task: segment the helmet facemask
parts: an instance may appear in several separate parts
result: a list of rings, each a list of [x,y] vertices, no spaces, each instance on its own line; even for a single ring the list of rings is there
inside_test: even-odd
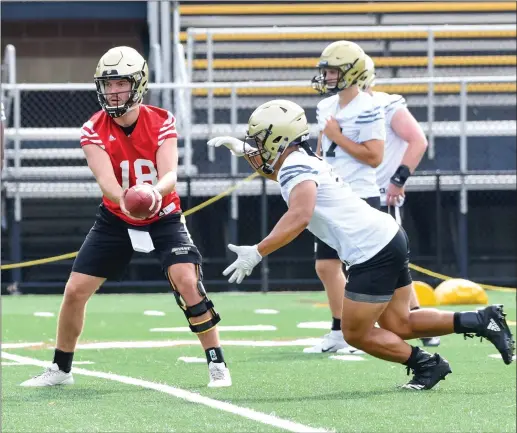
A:
[[[275,145],[275,152],[268,150],[265,144],[272,133],[273,124],[269,128],[259,131],[253,135],[246,135],[245,142],[257,150],[255,150],[247,153],[248,160],[253,168],[258,171],[261,171],[265,174],[270,175],[274,173],[274,166],[288,146],[285,138],[282,144],[282,138],[280,135],[270,142]]]
[[[346,84],[344,81],[344,74],[340,67],[327,67],[320,64],[319,67],[319,74],[311,79],[312,88],[316,90],[321,95],[325,94],[330,95],[335,94],[346,88]],[[326,77],[327,73],[330,69],[338,71],[338,73],[335,84],[329,85]]]
[[[114,119],[122,116],[136,107],[142,100],[144,95],[139,90],[141,84],[145,77],[144,77],[142,72],[137,72],[130,75],[107,75],[100,77],[95,77],[94,80],[96,87],[98,100],[103,110]],[[108,97],[111,95],[121,93],[125,93],[128,91],[118,92],[106,92],[106,83],[108,80],[112,81],[121,80],[125,80],[129,82],[131,86],[128,99],[121,105],[113,106],[109,104]]]

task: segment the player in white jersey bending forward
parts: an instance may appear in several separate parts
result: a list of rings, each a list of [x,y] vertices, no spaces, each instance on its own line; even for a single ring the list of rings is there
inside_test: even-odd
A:
[[[430,389],[451,372],[449,363],[438,354],[431,355],[418,347],[411,346],[403,340],[430,336],[452,334],[475,334],[489,340],[497,348],[506,364],[511,364],[514,348],[513,338],[505,319],[502,305],[493,305],[473,312],[452,312],[433,309],[409,311],[409,300],[412,288],[409,267],[409,249],[407,235],[391,216],[373,208],[352,191],[350,187],[335,173],[330,165],[312,153],[308,144],[309,130],[304,110],[295,103],[284,100],[273,100],[258,107],[249,118],[246,143],[232,137],[216,137],[207,143],[212,147],[227,146],[236,156],[244,156],[257,172],[278,182],[288,209],[267,237],[254,246],[227,245],[229,249],[237,254],[237,259],[223,271],[223,275],[230,275],[229,282],[241,283],[263,258],[291,242],[306,229],[336,250],[348,269],[348,280],[342,305],[342,331],[346,340],[351,344],[380,359],[403,364],[415,375],[404,387],[416,390]],[[374,326],[377,321],[381,328]]]
[[[376,169],[376,177],[380,192],[381,210],[390,214],[398,223],[402,225],[401,208],[405,199],[405,184],[410,176],[415,171],[427,149],[427,139],[421,127],[407,108],[406,100],[402,95],[390,94],[373,90],[375,83],[375,67],[372,59],[366,54],[365,66],[366,70],[358,79],[359,88],[373,97],[374,101],[384,109],[386,136],[383,161]],[[440,342],[440,337],[429,337],[421,339],[424,346],[438,346]],[[416,294],[413,289],[410,304],[410,309],[415,310],[420,308]]]
[[[328,96],[317,104],[317,118],[319,133],[316,153],[333,166],[335,172],[351,187],[352,191],[374,208],[380,209],[380,195],[376,180],[375,168],[382,162],[386,135],[383,109],[368,93],[361,92],[356,82],[366,69],[364,52],[357,44],[343,40],[329,44],[322,53],[318,64],[320,74],[313,78],[313,87],[322,95]],[[315,242],[315,266],[316,272],[324,287],[326,292],[332,317],[331,329],[317,345],[303,349],[305,353],[336,352],[358,354],[357,349],[347,344],[341,331],[341,306],[346,280],[342,264],[337,251],[316,237]]]

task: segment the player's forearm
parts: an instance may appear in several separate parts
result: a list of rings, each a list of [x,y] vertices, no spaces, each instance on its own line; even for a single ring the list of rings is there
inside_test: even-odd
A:
[[[422,159],[426,151],[428,146],[427,139],[423,136],[413,141],[408,143],[408,147],[405,153],[401,162],[401,165],[406,165],[410,170],[412,174],[415,171]]]
[[[117,180],[114,175],[112,176],[99,177],[97,180],[98,183],[104,196],[112,202],[118,204],[119,204],[120,198],[123,192],[123,188],[119,185]]]
[[[288,244],[296,238],[309,225],[310,218],[301,215],[297,212],[293,212],[287,211],[277,223],[269,235],[258,244],[258,251],[262,257],[266,256]]]
[[[162,197],[170,193],[175,190],[177,181],[177,173],[174,171],[169,171],[159,180],[155,187],[160,193]]]
[[[363,144],[359,144],[351,140],[343,135],[340,135],[334,142],[345,151],[356,159],[375,168],[381,163],[383,157],[382,153],[371,149]]]

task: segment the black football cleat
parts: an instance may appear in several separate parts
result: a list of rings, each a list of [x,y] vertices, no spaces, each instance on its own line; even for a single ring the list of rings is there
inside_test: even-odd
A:
[[[506,321],[505,317],[506,315],[503,311],[503,305],[492,305],[476,311],[479,315],[481,325],[475,334],[476,336],[487,339],[489,341],[495,346],[500,353],[505,364],[508,365],[512,363],[515,350],[515,341]],[[473,335],[466,334],[466,336],[471,336]]]
[[[437,354],[432,355],[426,354],[426,357],[417,363],[416,367],[413,368],[407,367],[407,373],[410,374],[410,370],[412,370],[414,375],[412,379],[406,384],[401,386],[401,388],[420,391],[432,389],[439,381],[444,380],[446,376],[452,372],[448,361]]]

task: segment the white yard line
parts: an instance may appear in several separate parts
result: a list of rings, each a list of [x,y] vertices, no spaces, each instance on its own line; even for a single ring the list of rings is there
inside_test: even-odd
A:
[[[326,432],[327,430],[315,428],[256,411],[248,408],[242,407],[225,402],[206,397],[178,388],[167,385],[115,374],[89,370],[78,368],[73,368],[73,374],[82,375],[99,378],[162,392],[187,401],[204,405],[219,410],[237,415],[264,424],[276,427],[292,432]],[[11,354],[1,351],[1,357],[8,360],[30,365],[44,367],[48,367],[49,363],[37,359]]]
[[[206,358],[194,357],[180,357],[179,356],[178,361],[182,361],[186,363],[206,363]]]
[[[26,364],[17,362],[1,362],[1,366],[25,366],[30,364]],[[90,361],[74,361],[73,364],[76,365],[90,365],[95,363],[91,361]]]
[[[199,345],[199,340],[152,340],[150,341],[111,341],[103,342],[81,343],[77,344],[77,349],[118,349],[141,348],[154,348]],[[308,346],[314,345],[320,342],[322,338],[304,338],[293,340],[221,340],[221,346],[262,347]],[[54,343],[34,342],[20,343],[2,343],[1,349],[20,349],[31,347],[46,346],[43,348],[54,349]]]
[[[153,310],[147,310],[142,314],[149,316],[165,316],[165,312],[161,311]]]
[[[489,357],[497,359],[502,359],[502,356],[499,354],[492,354],[487,356],[489,356]],[[512,359],[515,361],[516,359],[516,354],[515,356],[514,354]]]
[[[247,326],[217,326],[218,331],[234,331],[238,332],[251,331],[275,331],[278,329],[274,326],[270,325],[251,325]],[[193,331],[188,327],[173,327],[171,328],[151,328],[149,332],[184,332],[189,333]]]
[[[34,312],[33,315],[37,317],[53,317],[56,315],[52,312]]]
[[[335,355],[333,356],[329,356],[329,359],[332,359],[340,361],[362,361],[366,360],[362,357],[358,355]]]
[[[302,322],[297,324],[297,328],[312,329],[324,329],[329,330],[331,327],[331,322],[329,321],[320,321],[316,322]]]
[[[278,310],[272,309],[257,309],[253,311],[257,314],[265,314],[269,315],[274,314],[278,314],[279,312]]]
[[[34,343],[28,342],[23,342],[19,343],[2,343],[1,346],[2,349],[11,349],[24,348],[38,346],[44,345],[44,342],[32,342]]]
[[[170,347],[195,345],[196,347],[200,344],[198,340],[157,340],[153,341],[119,341],[105,342],[83,343],[77,345],[77,349],[118,349],[141,348],[147,348]],[[230,346],[255,347],[273,347],[296,346],[308,346],[316,344],[320,342],[322,338],[306,338],[302,339],[284,341],[280,340],[231,340],[221,340],[221,347]]]

